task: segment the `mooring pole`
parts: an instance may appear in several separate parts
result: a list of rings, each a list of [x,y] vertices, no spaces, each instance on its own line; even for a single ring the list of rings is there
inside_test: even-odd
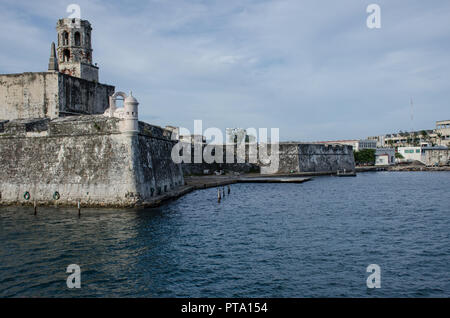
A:
[[[37,215],[37,207],[36,200],[34,200],[34,215]]]
[[[78,208],[78,215],[80,218],[81,214],[81,211],[80,202],[79,200],[77,204]]]
[[[227,185],[228,189],[228,194],[230,194],[230,190],[231,192],[230,188],[230,187],[231,186]]]
[[[219,189],[218,187],[218,203],[220,203],[221,199],[220,187]]]

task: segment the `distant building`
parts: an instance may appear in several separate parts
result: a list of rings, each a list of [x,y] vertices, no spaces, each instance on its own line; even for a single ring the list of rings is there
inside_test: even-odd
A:
[[[435,134],[439,137],[439,145],[444,146],[450,147],[450,120],[444,120],[442,121],[437,121],[436,124]]]
[[[376,147],[378,148],[385,147],[385,136],[383,135],[379,135],[381,136],[372,136],[367,138],[367,140],[371,140],[376,141]]]
[[[435,146],[433,147],[425,144],[420,147],[399,147],[398,152],[405,158],[397,160],[400,162],[405,161],[419,161],[423,163],[428,166],[441,165],[450,165],[450,151],[448,147],[440,146]]]
[[[422,157],[422,149],[419,145],[419,147],[398,147],[398,153],[404,158],[399,160],[400,161],[421,161]]]
[[[374,140],[365,139],[367,140],[346,140],[326,141],[322,141],[316,142],[314,143],[323,144],[333,144],[348,145],[352,146],[354,151],[359,151],[365,149],[376,149],[378,143]]]
[[[250,135],[248,134],[246,129],[240,128],[227,128],[226,131],[226,143],[230,144],[231,143],[239,143],[243,142],[252,143],[256,142],[256,136]]]
[[[445,120],[441,121],[436,121],[436,128],[431,130],[423,130],[407,132],[402,132],[377,136],[371,136],[366,139],[370,140],[375,140],[377,143],[377,147],[409,147],[413,146],[417,147],[423,143],[428,143],[432,145],[441,146],[450,146],[450,120]]]
[[[375,158],[375,165],[391,165],[395,164],[395,149],[393,148],[378,148],[376,149]]]

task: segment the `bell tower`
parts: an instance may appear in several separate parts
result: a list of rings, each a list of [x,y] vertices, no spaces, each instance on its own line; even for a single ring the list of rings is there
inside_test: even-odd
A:
[[[57,52],[59,71],[66,74],[88,80],[98,82],[98,67],[92,64],[92,54],[91,35],[92,27],[88,21],[75,18],[65,18],[58,20],[57,25],[58,43]]]

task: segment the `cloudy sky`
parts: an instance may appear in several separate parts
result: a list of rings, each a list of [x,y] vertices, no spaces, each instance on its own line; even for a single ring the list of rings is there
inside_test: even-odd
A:
[[[450,2],[446,0],[423,1],[419,0],[378,1],[344,0],[215,0],[85,1],[44,1],[0,0],[0,73],[17,73],[27,71],[46,71],[51,42],[56,40],[55,26],[58,18],[67,17],[66,8],[71,3],[80,4],[82,18],[90,21],[93,27],[94,60],[100,67],[100,82],[116,85],[116,90],[132,91],[140,102],[140,119],[160,126],[171,125],[193,129],[194,119],[203,119],[203,127],[217,127],[223,130],[227,127],[279,127],[281,140],[307,141],[357,138],[412,129],[433,129],[437,120],[450,119]],[[381,6],[381,29],[368,29],[366,8],[371,2]],[[414,120],[411,121],[410,98],[413,102]]]

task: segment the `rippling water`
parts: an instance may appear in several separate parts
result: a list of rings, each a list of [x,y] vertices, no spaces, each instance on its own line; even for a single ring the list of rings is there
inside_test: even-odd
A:
[[[161,208],[141,211],[84,209],[79,219],[76,209],[40,208],[35,217],[32,208],[0,207],[0,297],[120,296],[143,297],[333,297],[450,297],[450,172],[380,172],[360,174],[355,178],[320,177],[303,184],[238,184],[231,187],[232,192],[219,205],[216,199],[217,189],[196,191]],[[77,263],[81,268],[82,289],[68,289],[66,285],[66,266]],[[366,267],[373,262],[381,267],[381,289],[368,289]]]

